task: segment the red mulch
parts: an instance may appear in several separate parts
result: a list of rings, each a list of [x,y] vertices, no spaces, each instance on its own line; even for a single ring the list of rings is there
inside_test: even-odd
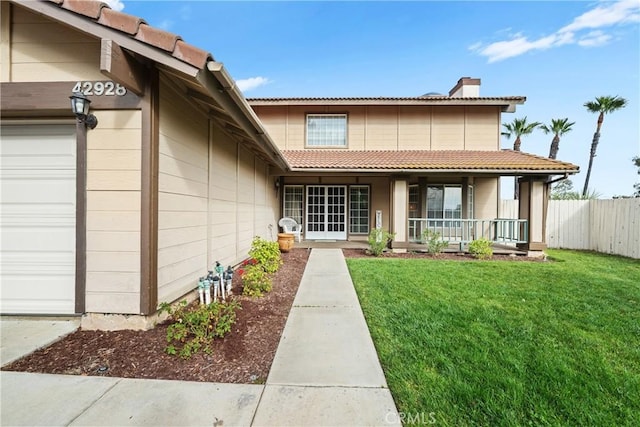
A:
[[[307,249],[298,248],[282,254],[284,263],[273,279],[273,290],[260,298],[237,296],[243,308],[237,312],[237,319],[228,335],[214,342],[212,354],[198,353],[186,360],[165,353],[167,322],[147,331],[92,331],[80,330],[51,345],[6,366],[1,370],[80,375],[234,383],[261,383],[266,381],[287,318],[300,282],[309,254]],[[233,288],[236,293],[241,293],[241,279],[235,274]]]

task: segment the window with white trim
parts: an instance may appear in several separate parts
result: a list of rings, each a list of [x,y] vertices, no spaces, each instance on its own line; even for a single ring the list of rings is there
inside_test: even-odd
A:
[[[347,147],[347,114],[307,114],[306,119],[306,145],[312,147]]]
[[[349,218],[350,223],[349,232],[353,234],[368,234],[369,232],[370,215],[369,206],[369,186],[349,186]]]
[[[298,224],[302,224],[303,218],[304,185],[284,185],[283,208],[283,216],[293,218]]]
[[[427,189],[427,218],[432,219],[460,219],[462,216],[462,185],[429,185]],[[469,218],[473,218],[473,187],[468,185],[468,212]],[[439,222],[438,226],[444,225]],[[445,226],[450,225],[446,222]]]

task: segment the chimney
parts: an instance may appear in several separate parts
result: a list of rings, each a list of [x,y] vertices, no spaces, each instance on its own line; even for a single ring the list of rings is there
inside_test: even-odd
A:
[[[449,97],[460,98],[479,97],[479,90],[481,82],[480,78],[461,77],[458,81],[456,85],[451,89],[449,93]]]

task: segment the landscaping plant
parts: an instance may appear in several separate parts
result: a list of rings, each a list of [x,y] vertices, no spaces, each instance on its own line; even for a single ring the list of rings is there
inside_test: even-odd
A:
[[[428,253],[437,256],[442,253],[445,248],[449,246],[449,242],[441,239],[440,233],[433,231],[429,229],[425,229],[422,233],[422,242],[426,244]]]
[[[469,244],[469,252],[474,258],[481,259],[489,259],[493,256],[492,243],[491,241],[485,238],[481,238],[473,241]]]
[[[274,241],[268,241],[256,235],[252,241],[252,245],[249,251],[249,256],[259,265],[263,268],[265,272],[271,274],[276,272],[283,263],[278,243]]]
[[[372,255],[376,256],[380,256],[388,246],[389,242],[392,240],[396,233],[390,233],[380,228],[373,228],[368,237],[368,242],[370,246],[370,251]]]
[[[208,305],[190,305],[184,300],[174,307],[165,302],[160,304],[159,311],[168,313],[173,323],[167,329],[167,339],[168,345],[165,350],[170,355],[178,355],[186,360],[201,349],[207,354],[211,354],[211,344],[216,337],[222,338],[229,332],[236,319],[236,310],[241,309],[240,303],[234,300],[226,302],[214,302]]]
[[[250,264],[245,267],[241,276],[243,287],[243,295],[255,297],[259,297],[263,295],[263,293],[268,292],[272,290],[272,280],[270,276],[263,268],[260,264]]]
[[[268,292],[272,290],[272,282],[271,275],[275,273],[283,263],[278,243],[274,241],[268,241],[256,235],[252,241],[252,245],[249,251],[250,260],[244,262],[240,271],[240,276],[243,283],[243,294],[250,296],[262,296],[264,292]]]

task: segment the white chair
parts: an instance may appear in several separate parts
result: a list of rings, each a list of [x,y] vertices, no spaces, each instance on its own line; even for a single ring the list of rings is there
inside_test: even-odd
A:
[[[297,238],[298,243],[301,241],[302,225],[297,223],[293,218],[288,217],[284,217],[279,220],[278,225],[282,228],[284,233],[294,234]]]

